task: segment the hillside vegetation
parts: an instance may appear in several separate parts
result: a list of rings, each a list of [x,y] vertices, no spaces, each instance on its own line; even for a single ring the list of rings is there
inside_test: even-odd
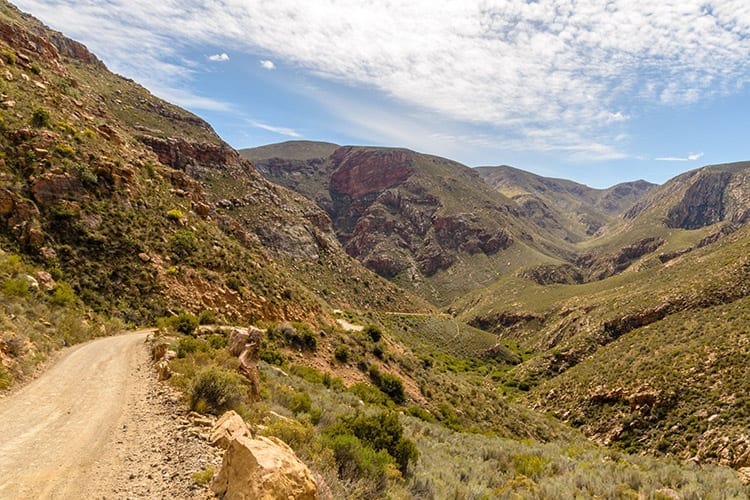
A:
[[[52,31],[6,2],[0,2],[0,303],[0,391],[24,380],[57,348],[130,327],[159,325],[158,340],[175,351],[168,370],[192,411],[215,414],[234,408],[258,431],[287,441],[337,498],[547,498],[551,496],[629,498],[748,496],[733,470],[748,466],[747,314],[750,231],[746,226],[745,166],[716,167],[688,174],[660,188],[637,182],[599,192],[502,168],[491,185],[476,171],[449,160],[401,149],[344,146],[300,141],[237,153],[199,117],[157,98],[135,82],[113,74],[82,45]],[[259,340],[260,384],[239,374],[240,360],[227,350],[233,326],[256,326]],[[695,455],[709,466],[680,462]],[[558,198],[542,188],[567,192]]]

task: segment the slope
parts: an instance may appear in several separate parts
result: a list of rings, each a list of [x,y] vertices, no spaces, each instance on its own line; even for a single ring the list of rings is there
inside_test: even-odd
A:
[[[615,218],[629,208],[655,185],[642,181],[624,183],[605,189],[594,189],[569,180],[547,178],[507,166],[475,168],[483,178],[500,192],[517,202],[523,209],[522,215],[542,227],[547,227],[561,239],[575,243],[581,242],[593,236],[604,226],[614,221]]]
[[[309,290],[304,283],[306,274],[288,265],[279,249],[303,248],[315,275],[323,276],[340,295],[331,299],[334,306],[379,307],[389,310],[418,309],[427,306],[370,273],[346,256],[337,244],[325,214],[292,193],[268,184],[200,118],[158,99],[133,82],[108,72],[102,63],[83,46],[49,30],[5,2],[0,8],[0,28],[5,76],[1,86],[3,109],[2,143],[6,154],[2,167],[2,246],[22,253],[48,271],[65,278],[84,301],[98,311],[134,322],[152,319],[175,311],[206,312],[219,317],[255,320],[269,317],[316,320],[328,307],[323,290]],[[233,210],[218,205],[224,197],[215,180],[233,178],[249,191],[241,194],[255,197],[245,204],[263,208],[253,212],[254,225],[243,225]],[[365,280],[373,290],[372,296],[354,292]],[[331,258],[312,259],[310,252],[319,252]]]
[[[499,276],[531,263],[556,262],[568,254],[570,245],[560,240],[546,228],[530,224],[520,216],[518,205],[483,182],[476,172],[456,162],[403,149],[355,147],[348,146],[334,149],[332,145],[294,141],[241,152],[255,161],[263,175],[312,199],[331,216],[336,234],[348,253],[379,274],[441,306],[446,306],[466,291],[487,285]]]

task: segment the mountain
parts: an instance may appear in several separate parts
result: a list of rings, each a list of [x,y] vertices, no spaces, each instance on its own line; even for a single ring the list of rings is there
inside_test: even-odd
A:
[[[2,93],[3,116],[2,144],[6,155],[2,165],[2,218],[4,246],[29,256],[34,262],[59,271],[83,299],[98,311],[119,315],[129,321],[143,321],[175,311],[199,312],[203,310],[228,318],[260,319],[264,318],[313,319],[327,308],[349,306],[395,310],[426,310],[430,307],[366,270],[340,249],[326,214],[298,195],[267,182],[199,117],[159,99],[134,82],[111,73],[85,47],[46,28],[8,4],[3,4],[1,37],[4,53]],[[306,273],[293,264],[300,259],[312,262],[304,267],[307,273],[319,277],[313,290],[305,284]],[[366,284],[370,292],[367,296],[354,291]]]
[[[512,171],[502,190],[484,181],[480,172],[446,159],[402,149],[357,147],[299,141],[237,153],[204,120],[156,97],[132,81],[113,74],[82,45],[48,29],[6,2],[0,2],[0,140],[3,150],[0,167],[0,390],[25,377],[55,349],[132,326],[160,325],[156,340],[163,354],[159,372],[184,393],[193,410],[210,413],[232,407],[260,434],[287,442],[312,470],[322,492],[337,497],[438,497],[448,491],[457,497],[552,496],[649,497],[747,493],[734,471],[709,464],[702,467],[628,454],[594,445],[579,432],[627,450],[697,457],[741,469],[746,466],[747,365],[748,230],[741,215],[743,169],[715,167],[658,188],[636,183],[605,193]],[[585,221],[565,225],[588,215],[601,225],[591,235]],[[184,472],[197,483],[213,474],[208,470]],[[201,321],[254,327],[248,328],[195,324]],[[239,359],[226,346],[245,345]],[[440,314],[432,304],[452,309]]]
[[[740,468],[748,465],[750,445],[746,431],[747,410],[745,392],[748,387],[744,369],[748,360],[745,310],[750,292],[748,281],[750,234],[745,213],[750,204],[744,184],[750,165],[742,163],[705,167],[679,176],[650,190],[637,203],[612,222],[589,245],[598,244],[600,255],[630,240],[661,241],[652,251],[635,257],[627,271],[586,282],[562,284],[529,280],[523,273],[468,295],[453,305],[463,320],[519,344],[535,354],[513,369],[504,383],[525,388],[521,398],[536,408],[546,410],[575,425],[599,441],[631,451],[643,451],[712,460]]]
[[[541,227],[547,227],[560,238],[575,243],[583,241],[593,236],[604,226],[610,223],[655,186],[645,181],[626,182],[606,189],[596,189],[568,180],[548,178],[508,166],[497,167],[477,167],[476,170],[483,178],[500,192],[517,202],[522,209],[522,215]]]
[[[453,161],[402,149],[359,147],[293,141],[240,152],[253,161],[259,172],[274,182],[295,190],[318,204],[331,218],[336,235],[348,253],[379,274],[439,305],[445,306],[465,292],[488,284],[498,276],[530,263],[555,262],[570,253],[570,244],[556,238],[554,232],[526,220],[519,205],[484,182],[476,171]]]

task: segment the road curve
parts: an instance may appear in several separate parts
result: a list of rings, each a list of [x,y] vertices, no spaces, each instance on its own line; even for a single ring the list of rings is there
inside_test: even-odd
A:
[[[127,424],[122,421],[129,390],[129,382],[143,352],[143,343],[149,331],[141,331],[113,337],[102,338],[72,348],[55,364],[40,377],[14,394],[0,401],[0,499],[13,498],[85,498],[97,480],[97,465],[111,451],[116,428]]]

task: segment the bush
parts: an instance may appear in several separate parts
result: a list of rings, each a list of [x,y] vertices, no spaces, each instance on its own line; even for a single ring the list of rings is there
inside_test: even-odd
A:
[[[386,395],[378,388],[366,383],[359,382],[350,386],[348,390],[354,394],[365,403],[383,406],[393,406],[393,403],[387,395]]]
[[[7,279],[3,284],[2,290],[5,295],[11,297],[22,297],[28,295],[30,288],[30,284],[28,280],[24,277],[17,277],[19,278]]]
[[[242,378],[239,374],[216,367],[209,367],[199,372],[192,381],[189,391],[190,405],[191,410],[203,413],[207,412],[217,414],[237,407],[241,402],[245,392],[242,386]]]
[[[312,406],[312,402],[311,398],[309,394],[305,392],[297,392],[292,396],[289,408],[295,415],[301,413],[310,413]]]
[[[178,208],[174,208],[167,211],[167,218],[170,220],[174,221],[178,221],[182,220],[184,216],[181,210],[177,209]]]
[[[369,375],[374,384],[384,393],[389,396],[394,403],[399,404],[403,404],[405,401],[405,393],[403,383],[399,377],[386,373],[382,373],[374,366],[369,367]]]
[[[373,325],[368,325],[364,331],[367,336],[374,342],[379,342],[382,337],[382,332],[377,326]]]
[[[261,349],[259,358],[269,364],[277,366],[282,366],[285,362],[285,357],[278,349],[274,348],[268,348],[264,349]]]
[[[75,155],[75,151],[73,147],[67,144],[63,143],[57,143],[54,148],[54,151],[63,157],[72,157]]]
[[[338,469],[338,474],[341,479],[347,481],[355,481],[363,477],[375,481],[374,494],[382,493],[387,485],[387,472],[389,464],[393,463],[392,457],[384,450],[376,451],[372,447],[366,446],[355,436],[349,433],[344,433],[331,438],[326,444],[333,450]]]
[[[179,358],[183,358],[187,355],[197,352],[208,352],[208,344],[201,340],[191,337],[182,337],[178,342],[177,351],[177,355]]]
[[[197,248],[197,239],[191,230],[182,229],[175,232],[175,234],[170,238],[169,243],[170,250],[179,258],[185,258],[193,254]]]
[[[198,327],[199,325],[199,321],[197,317],[186,313],[182,313],[171,317],[167,321],[168,325],[176,331],[186,335],[193,335]]]
[[[56,305],[61,306],[67,306],[73,303],[76,298],[75,293],[70,285],[62,281],[58,281],[55,285],[52,295],[50,298],[50,302]]]
[[[50,127],[50,112],[43,108],[39,107],[33,110],[31,120],[31,124],[35,127],[39,128],[44,127]]]
[[[409,464],[415,462],[418,457],[418,451],[415,444],[410,440],[403,437],[403,428],[396,413],[392,411],[386,411],[373,415],[364,415],[360,414],[353,417],[345,417],[332,427],[329,431],[332,435],[345,436],[350,433],[354,436],[363,444],[378,452],[385,451],[389,457],[397,464],[402,475],[406,476]],[[347,439],[351,448],[352,441]]]
[[[350,357],[350,353],[349,348],[343,344],[336,347],[334,354],[336,360],[342,363],[347,363]]]

